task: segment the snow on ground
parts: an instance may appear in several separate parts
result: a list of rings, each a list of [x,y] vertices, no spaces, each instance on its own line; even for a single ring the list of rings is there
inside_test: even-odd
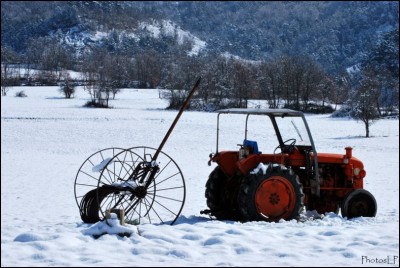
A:
[[[243,223],[228,221],[215,221],[199,214],[206,207],[204,193],[205,185],[208,175],[216,166],[207,166],[208,155],[215,151],[216,113],[184,112],[163,150],[176,161],[185,177],[187,191],[186,202],[181,215],[174,226],[144,224],[137,227],[130,237],[113,235],[104,235],[97,239],[87,234],[94,225],[84,224],[80,218],[74,195],[74,182],[76,173],[85,159],[98,150],[111,147],[158,146],[176,115],[177,111],[165,111],[166,102],[159,99],[157,90],[125,89],[111,103],[114,109],[93,109],[81,107],[90,97],[79,88],[75,99],[63,99],[56,87],[17,87],[10,90],[7,97],[1,97],[1,266],[308,266],[368,266],[399,267],[399,120],[380,120],[371,126],[371,138],[363,138],[364,128],[363,123],[345,119],[334,119],[326,115],[306,115],[318,151],[344,154],[344,146],[353,145],[353,154],[364,162],[367,173],[364,183],[366,189],[373,193],[378,203],[378,212],[375,218],[344,219],[339,215],[329,213],[323,219],[305,222],[283,221],[278,223],[256,222]],[[229,120],[220,125],[228,130],[224,141],[229,148],[221,149],[235,149],[237,144],[242,142],[244,121]],[[29,97],[19,99],[13,95],[22,89]]]

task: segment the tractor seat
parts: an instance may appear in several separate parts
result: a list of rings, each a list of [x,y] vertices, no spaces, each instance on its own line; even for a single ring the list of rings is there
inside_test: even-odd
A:
[[[243,143],[243,147],[245,147],[249,148],[249,153],[252,154],[257,154],[261,153],[258,149],[258,145],[256,141],[247,140],[245,139]]]

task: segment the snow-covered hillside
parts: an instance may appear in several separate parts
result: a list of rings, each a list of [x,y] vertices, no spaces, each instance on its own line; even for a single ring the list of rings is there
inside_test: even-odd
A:
[[[164,35],[174,37],[177,39],[178,44],[182,45],[186,41],[193,43],[191,51],[187,52],[189,56],[198,55],[199,52],[206,47],[206,42],[200,39],[189,32],[182,30],[179,26],[172,22],[168,20],[163,20],[160,22],[152,19],[151,23],[147,22],[140,22],[138,29],[142,30],[146,32],[150,33],[153,38],[160,38],[160,35]]]
[[[72,27],[63,38],[62,42],[76,49],[79,51],[87,49],[88,44],[92,44],[98,42],[114,43],[115,47],[126,45],[125,43],[138,43],[143,38],[149,37],[155,39],[161,39],[165,37],[169,37],[174,39],[180,45],[184,44],[184,42],[189,42],[191,45],[191,49],[186,53],[190,56],[196,56],[200,51],[206,47],[206,42],[200,39],[191,33],[184,30],[178,25],[169,20],[152,20],[144,22],[140,22],[137,28],[132,28],[128,30],[115,30],[115,29],[107,31],[98,29],[95,31],[91,31],[87,30],[83,31]]]
[[[143,146],[158,147],[174,118],[177,112],[164,110],[167,104],[164,100],[158,99],[158,90],[124,89],[111,104],[114,109],[98,109],[82,108],[89,96],[79,87],[75,99],[62,99],[57,87],[15,87],[1,101],[1,266],[308,266],[368,266],[399,267],[399,120],[380,120],[371,126],[371,138],[364,138],[364,123],[345,119],[334,119],[326,115],[306,115],[319,152],[344,153],[344,147],[351,145],[354,149],[352,154],[363,161],[367,172],[363,187],[374,194],[379,206],[376,218],[355,218],[350,221],[332,213],[327,214],[323,219],[303,222],[283,221],[278,223],[256,222],[243,223],[228,221],[215,221],[199,214],[206,207],[204,194],[206,179],[215,166],[207,166],[208,155],[215,151],[216,113],[184,112],[163,150],[176,161],[185,177],[187,191],[185,206],[175,225],[150,225],[128,226],[135,232],[128,238],[109,234],[96,239],[89,235],[94,225],[82,223],[74,195],[74,182],[77,170],[88,156],[103,148]],[[221,125],[228,130],[224,149],[234,149],[243,139],[242,133],[244,121],[230,120]],[[23,89],[28,97],[20,98],[14,97],[15,93]]]

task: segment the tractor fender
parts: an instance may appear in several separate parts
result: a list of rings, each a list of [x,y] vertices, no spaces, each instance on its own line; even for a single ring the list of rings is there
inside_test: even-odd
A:
[[[247,157],[237,162],[237,167],[240,173],[245,176],[247,175],[259,165],[259,163],[277,163],[281,165],[285,165],[285,164],[288,159],[288,154],[252,154]]]

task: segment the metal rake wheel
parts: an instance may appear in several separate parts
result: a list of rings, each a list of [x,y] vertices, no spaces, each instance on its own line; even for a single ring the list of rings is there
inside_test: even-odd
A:
[[[97,189],[98,185],[98,178],[101,171],[101,165],[105,166],[109,160],[113,158],[123,150],[125,150],[121,148],[107,148],[98,151],[89,156],[83,163],[79,169],[76,176],[74,184],[74,193],[76,202],[81,213],[82,212],[81,203],[82,199],[88,192],[92,190]]]
[[[190,92],[162,141],[157,149],[143,146],[128,149],[112,148],[102,150],[90,156],[82,165],[75,180],[75,197],[82,219],[86,223],[94,223],[105,218],[106,212],[113,210],[119,210],[123,214],[126,223],[135,224],[145,223],[158,224],[174,224],[181,212],[185,201],[186,189],[183,174],[174,160],[162,151],[162,149],[184,110],[190,101],[200,83],[201,78],[199,78]],[[100,172],[99,176],[94,175],[93,172]],[[107,157],[103,156],[107,152]]]
[[[127,149],[114,156],[102,170],[98,180],[97,189],[97,204],[99,204],[99,210],[103,218],[105,217],[105,211],[113,209],[123,209],[125,214],[125,222],[131,224],[141,224],[145,223],[158,224],[174,224],[182,211],[185,200],[186,190],[184,178],[180,169],[174,160],[169,156],[163,152],[150,147],[141,146]]]

